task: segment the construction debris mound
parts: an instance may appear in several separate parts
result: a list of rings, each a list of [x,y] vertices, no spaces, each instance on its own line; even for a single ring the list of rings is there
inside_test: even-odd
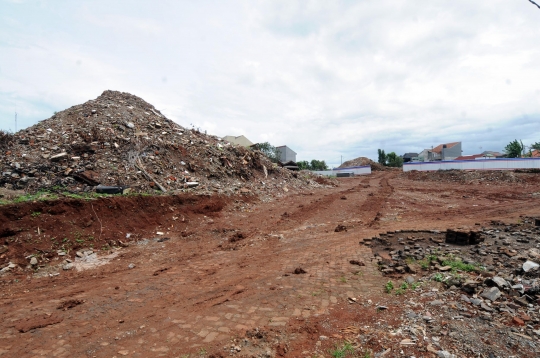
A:
[[[538,183],[539,178],[537,174],[533,173],[527,173],[511,171],[501,171],[473,170],[469,171],[463,170],[439,170],[437,171],[414,171],[404,172],[400,175],[408,180],[441,182],[452,183],[452,182],[459,183],[475,184],[486,183],[520,183],[522,184],[529,183],[533,184]]]
[[[359,157],[345,162],[337,168],[346,168],[358,166],[365,166],[369,165],[373,171],[380,171],[385,170],[384,166],[366,157]]]
[[[316,186],[310,179],[297,179],[290,171],[278,167],[260,152],[233,145],[215,136],[182,127],[166,117],[152,105],[137,97],[128,93],[107,90],[97,98],[57,113],[33,126],[20,131],[1,141],[8,144],[0,149],[0,185],[9,189],[22,189],[28,192],[43,190],[66,191],[71,193],[95,191],[106,193],[125,192],[126,187],[135,192],[194,190],[230,194],[238,190],[245,194],[254,191],[277,188],[305,186],[307,181]]]

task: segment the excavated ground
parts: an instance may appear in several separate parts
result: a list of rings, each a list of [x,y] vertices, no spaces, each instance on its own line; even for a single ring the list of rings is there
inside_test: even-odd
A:
[[[516,223],[522,216],[539,217],[540,182],[538,174],[515,173],[527,179],[519,182],[434,182],[408,178],[395,171],[385,171],[362,177],[339,179],[339,187],[292,193],[269,202],[262,202],[246,197],[140,197],[24,204],[0,207],[2,244],[6,247],[0,258],[18,265],[0,276],[0,357],[43,357],[228,357],[332,357],[343,349],[345,356],[435,357],[434,348],[422,340],[404,344],[398,329],[406,304],[416,300],[414,292],[399,296],[385,294],[384,287],[387,280],[379,271],[371,247],[358,244],[362,239],[393,230],[441,230],[487,226],[494,220]],[[478,355],[460,353],[459,347],[444,347],[460,356],[490,356],[487,351],[492,343],[471,325],[468,339],[478,339]],[[538,346],[517,342],[515,346],[499,347],[507,356],[524,357],[538,356]],[[30,266],[30,255],[38,259],[38,265]]]

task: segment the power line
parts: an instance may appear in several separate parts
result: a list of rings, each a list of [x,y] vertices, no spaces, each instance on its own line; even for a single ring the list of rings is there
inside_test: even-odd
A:
[[[540,9],[540,5],[535,2],[532,0],[528,0],[528,1]]]

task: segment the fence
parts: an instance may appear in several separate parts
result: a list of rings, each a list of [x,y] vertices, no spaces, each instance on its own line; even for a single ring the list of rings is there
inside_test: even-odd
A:
[[[424,171],[449,170],[503,170],[526,169],[540,169],[540,158],[505,158],[503,159],[464,160],[447,161],[425,162],[414,162],[404,163],[403,168],[404,172],[413,170]]]
[[[354,175],[367,175],[371,174],[371,166],[367,165],[369,166],[359,166],[344,168],[335,168],[331,170],[323,171],[313,171],[313,173],[318,174],[325,176],[337,176],[338,173],[354,173]]]

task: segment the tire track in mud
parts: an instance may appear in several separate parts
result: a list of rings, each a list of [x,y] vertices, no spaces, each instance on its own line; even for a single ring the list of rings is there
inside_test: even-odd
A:
[[[291,220],[296,221],[306,221],[311,218],[317,215],[322,211],[328,210],[334,202],[341,199],[344,195],[359,192],[363,189],[368,188],[370,184],[365,184],[371,179],[368,177],[362,179],[359,183],[351,188],[337,192],[332,194],[328,194],[322,197],[317,199],[313,202],[307,205],[301,206],[300,209],[295,211],[291,213],[286,213],[281,216]]]
[[[360,205],[360,212],[363,212],[369,219],[366,223],[367,226],[371,228],[378,225],[379,221],[383,214],[381,213],[384,208],[386,199],[391,196],[394,192],[394,187],[389,183],[389,179],[396,176],[392,173],[386,174],[380,179],[379,183],[379,187],[376,193],[369,195],[367,199]]]
[[[382,173],[363,178],[352,187],[330,194],[317,198],[309,204],[301,206],[293,211],[286,212],[282,214],[281,228],[284,229],[294,223],[287,224],[287,220],[291,221],[295,223],[308,221],[310,219],[327,211],[331,213],[333,209],[340,210],[332,207],[345,196],[349,196],[347,203],[354,203],[347,211],[347,215],[358,217],[364,222],[366,226],[371,227],[375,225],[383,214],[381,212],[388,197],[392,195],[394,191],[393,186],[389,183],[389,179],[396,177],[396,173]],[[364,200],[359,199],[357,204],[355,196],[360,196],[366,192],[370,192]]]

